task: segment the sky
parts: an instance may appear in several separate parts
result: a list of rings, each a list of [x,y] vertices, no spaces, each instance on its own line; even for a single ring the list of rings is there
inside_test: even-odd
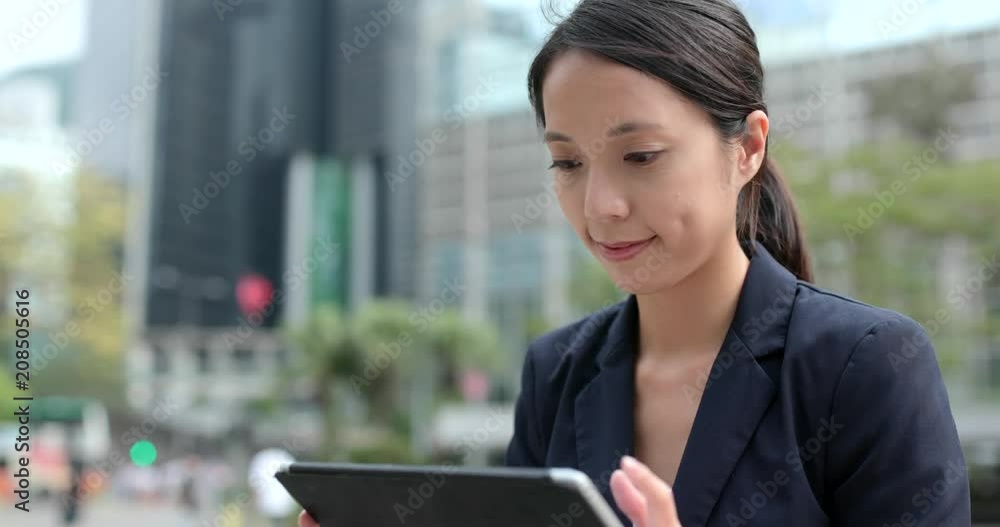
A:
[[[941,31],[968,29],[978,26],[1000,24],[1000,3],[996,0],[735,0],[747,11],[757,27],[763,54],[777,58],[789,51],[809,54],[873,47]],[[0,0],[0,75],[27,64],[52,62],[80,56],[85,44],[85,20],[88,0]],[[487,4],[517,7],[537,16],[545,0],[484,0]],[[574,0],[562,0],[558,5],[574,4]],[[886,22],[891,24],[890,32],[884,31]],[[802,42],[797,42],[796,32],[801,33]]]
[[[0,0],[0,76],[13,69],[31,64],[55,62],[79,56],[83,49],[85,36],[84,32],[87,0]]]

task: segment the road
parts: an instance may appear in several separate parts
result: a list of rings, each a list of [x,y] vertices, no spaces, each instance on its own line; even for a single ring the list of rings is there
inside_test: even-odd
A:
[[[155,504],[138,504],[102,499],[83,508],[78,522],[73,527],[128,527],[132,526],[145,527],[254,527],[268,525],[259,521],[252,523],[247,518],[248,511],[230,510],[228,515],[216,510],[214,515],[207,515],[203,520],[194,522],[175,507]],[[0,526],[37,527],[62,527],[61,515],[52,502],[35,503],[33,499],[28,513],[14,509],[12,504],[0,501]]]

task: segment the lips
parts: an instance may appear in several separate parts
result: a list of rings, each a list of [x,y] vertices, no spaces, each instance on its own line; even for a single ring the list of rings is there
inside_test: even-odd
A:
[[[654,236],[644,240],[607,242],[596,242],[596,246],[603,257],[608,260],[619,262],[628,260],[636,256],[650,244],[656,238]]]

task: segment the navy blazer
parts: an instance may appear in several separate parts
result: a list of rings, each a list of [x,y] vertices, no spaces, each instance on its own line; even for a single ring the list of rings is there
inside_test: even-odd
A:
[[[735,316],[706,381],[687,388],[703,395],[672,487],[683,527],[711,526],[970,526],[969,478],[946,391],[928,334],[911,318],[827,292],[797,279],[758,244],[741,291]],[[506,452],[506,465],[576,468],[589,475],[625,525],[631,525],[612,498],[608,479],[624,454],[633,454],[635,369],[638,325],[638,305],[634,297],[539,338],[528,349],[522,375],[522,388],[515,407],[515,432]]]

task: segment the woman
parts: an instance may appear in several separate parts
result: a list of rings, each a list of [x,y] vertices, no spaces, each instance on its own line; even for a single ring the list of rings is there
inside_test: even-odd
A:
[[[580,238],[621,288],[631,293],[626,301],[541,337],[528,350],[506,463],[513,466],[567,466],[588,473],[624,523],[642,527],[766,525],[970,525],[970,500],[964,460],[944,385],[927,334],[912,319],[813,287],[809,260],[793,201],[767,151],[769,122],[763,97],[764,78],[754,33],[737,7],[727,0],[584,0],[555,29],[531,66],[528,82],[531,100],[552,156],[560,207]]]

